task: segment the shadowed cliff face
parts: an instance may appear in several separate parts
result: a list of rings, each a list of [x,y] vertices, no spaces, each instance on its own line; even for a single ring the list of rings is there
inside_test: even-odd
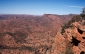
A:
[[[73,15],[72,16],[68,15],[63,16],[59,15],[60,16],[56,15],[48,14],[44,14],[43,16],[39,16],[25,15],[1,15],[0,18],[0,53],[3,54],[11,53],[14,54],[56,54],[56,49],[55,51],[56,45],[58,45],[58,43],[55,43],[55,38],[58,30],[61,26],[62,25],[64,24],[62,23],[69,21]],[[60,37],[58,38],[64,40],[64,38],[60,38]],[[64,43],[62,42],[60,43],[59,44]],[[59,45],[60,46],[61,48],[61,45]],[[61,50],[60,48],[58,49]],[[57,41],[59,41],[58,39]],[[58,51],[57,53],[59,53]]]
[[[72,36],[72,40],[71,44],[76,45],[74,46],[79,46],[77,45],[81,42]]]

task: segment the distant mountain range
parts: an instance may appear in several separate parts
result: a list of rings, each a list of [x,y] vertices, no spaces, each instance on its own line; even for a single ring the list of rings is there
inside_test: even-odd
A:
[[[27,53],[29,54],[29,53],[35,52],[35,54],[38,54],[38,53],[36,53],[37,51],[34,51],[35,49],[38,50],[37,47],[41,47],[41,50],[45,45],[49,45],[49,40],[51,40],[52,38],[55,38],[56,35],[58,30],[61,28],[61,25],[63,25],[63,23],[65,23],[68,22],[74,16],[74,14],[69,14],[69,15],[55,15],[55,14],[44,14],[43,16],[34,16],[34,15],[0,15],[0,51],[1,53],[4,52],[5,54],[7,54],[7,53],[10,49],[13,50],[12,52],[13,52],[14,54],[17,54],[18,52],[20,52],[20,54],[21,54],[21,52],[23,52],[23,54],[26,54]],[[22,50],[20,51],[20,49],[23,49],[24,51],[26,51],[26,52],[24,52]],[[16,52],[16,50],[19,50],[19,51]],[[30,52],[30,49],[32,52]],[[4,50],[6,49],[7,51]],[[15,49],[14,51],[13,49]],[[27,52],[26,50],[28,50]],[[29,51],[29,53],[28,52]],[[3,50],[2,50],[3,49]],[[24,49],[25,49],[25,50]],[[11,51],[10,51],[11,52]],[[16,52],[16,53],[15,52]]]

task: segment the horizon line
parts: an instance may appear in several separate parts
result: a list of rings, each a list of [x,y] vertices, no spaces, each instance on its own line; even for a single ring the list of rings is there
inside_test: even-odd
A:
[[[32,15],[39,16],[44,15],[49,13],[45,13],[40,15],[38,14],[0,14],[1,15]],[[67,14],[51,14],[54,15],[68,15],[73,14],[75,13],[71,13]],[[76,15],[78,15],[77,13]]]

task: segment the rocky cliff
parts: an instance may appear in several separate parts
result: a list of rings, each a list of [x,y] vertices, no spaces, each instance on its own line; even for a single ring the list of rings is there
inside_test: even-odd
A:
[[[61,33],[58,33],[56,36],[56,40],[55,38],[56,42],[54,42],[58,44],[57,46],[56,44],[56,49],[57,49],[59,50],[55,52],[60,52],[56,54],[84,54],[85,54],[85,20],[83,20],[78,22],[73,22],[70,26],[69,28],[65,29],[65,31],[62,36]],[[60,50],[61,48],[61,52]],[[60,31],[59,30],[59,32],[60,32]],[[60,34],[60,35],[59,36],[59,34]],[[59,40],[59,38],[60,38],[60,39]],[[63,52],[64,53],[62,53],[62,52]]]

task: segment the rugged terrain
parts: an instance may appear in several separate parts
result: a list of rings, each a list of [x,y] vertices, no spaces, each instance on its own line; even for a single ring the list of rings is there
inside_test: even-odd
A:
[[[78,36],[76,36],[75,34],[77,34],[78,33],[81,37],[82,38],[77,37],[80,39],[78,39],[80,44],[81,43],[82,43],[81,40],[83,40],[84,36],[82,39],[83,33],[81,34],[80,35],[77,31],[75,32],[74,30],[74,29],[67,32],[65,31],[67,33],[63,34],[63,36],[60,32],[60,29],[64,22],[65,23],[67,22],[75,15],[71,14],[67,15],[63,15],[47,14],[42,15],[44,16],[40,16],[24,15],[0,15],[0,54],[59,54],[67,52],[65,51],[64,51],[66,47],[67,43],[66,41],[69,40],[69,42],[72,41],[72,37],[74,38]],[[74,46],[73,49],[74,50],[78,48],[80,54],[81,51],[78,46],[72,45]],[[75,33],[74,33],[74,36],[73,36],[68,33],[72,33],[71,32],[74,31]],[[78,28],[75,27],[77,30]],[[85,49],[81,50],[84,51],[84,50]],[[74,51],[75,53],[77,52],[75,51]],[[65,38],[68,37],[70,38]],[[73,41],[72,43],[74,44]],[[73,28],[74,28],[73,26],[72,29]],[[69,34],[70,36],[68,36]],[[82,45],[78,45],[80,46]],[[66,37],[65,35],[66,34]]]
[[[60,38],[65,38],[63,39],[63,43],[64,43],[63,46],[60,47],[63,49],[64,46],[66,46],[64,49],[66,48],[66,50],[64,51],[65,52],[65,54],[85,54],[85,20],[79,21],[79,22],[74,22],[70,25],[71,27],[69,27],[69,28],[65,29],[65,32],[63,33],[63,35],[60,36],[60,35],[58,34]],[[56,38],[56,42],[57,42],[58,38]],[[60,45],[62,45],[62,43]],[[62,53],[60,52],[60,54]],[[61,49],[59,48],[59,49]],[[61,34],[61,33],[60,33]],[[60,40],[61,40],[61,39]],[[61,41],[60,41],[61,42]],[[65,41],[65,42],[64,42]],[[64,44],[65,44],[65,45]],[[57,47],[58,48],[58,47]],[[63,50],[62,50],[63,51]]]

